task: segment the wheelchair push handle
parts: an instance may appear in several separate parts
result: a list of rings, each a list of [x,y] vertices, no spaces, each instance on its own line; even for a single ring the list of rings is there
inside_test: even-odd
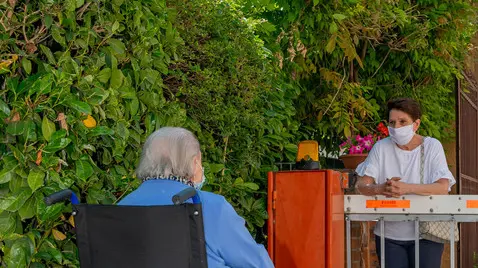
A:
[[[173,204],[176,205],[182,204],[187,200],[190,198],[192,198],[194,204],[200,203],[199,197],[197,193],[196,189],[192,188],[193,187],[189,187],[185,189],[173,196],[172,199]]]
[[[44,201],[48,207],[49,206],[52,205],[56,203],[62,202],[69,199],[71,200],[72,204],[78,204],[79,202],[74,192],[69,189],[65,189],[65,190],[60,191],[50,195],[44,198]]]

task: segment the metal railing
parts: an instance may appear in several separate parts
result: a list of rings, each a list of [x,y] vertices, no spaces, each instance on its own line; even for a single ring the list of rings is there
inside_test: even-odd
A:
[[[351,221],[377,221],[380,225],[380,259],[381,267],[385,268],[385,245],[384,226],[386,221],[413,221],[415,228],[415,267],[419,268],[419,258],[420,222],[449,222],[450,234],[449,242],[450,244],[450,267],[455,268],[455,224],[462,222],[478,222],[478,195],[443,195],[421,196],[412,195],[399,198],[388,198],[381,196],[345,195],[344,200],[344,205],[346,225],[346,250],[347,268],[352,268],[351,249]]]

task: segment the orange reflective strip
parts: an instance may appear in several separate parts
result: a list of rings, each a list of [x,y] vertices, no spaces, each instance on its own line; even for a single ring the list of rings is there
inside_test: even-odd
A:
[[[467,200],[467,208],[478,208],[478,200]]]
[[[366,208],[410,208],[410,200],[367,200],[366,203]]]

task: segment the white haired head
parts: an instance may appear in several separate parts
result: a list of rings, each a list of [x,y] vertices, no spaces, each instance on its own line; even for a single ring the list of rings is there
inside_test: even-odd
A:
[[[183,128],[175,127],[163,127],[152,133],[147,139],[143,147],[142,155],[136,173],[137,177],[142,180],[152,178],[175,176],[193,179],[195,175],[195,165],[194,161],[200,161],[201,154],[200,151],[200,145],[197,139],[193,133]]]

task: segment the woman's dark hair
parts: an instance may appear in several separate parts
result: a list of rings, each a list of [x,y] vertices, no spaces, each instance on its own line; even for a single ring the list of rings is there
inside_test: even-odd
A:
[[[413,120],[414,121],[421,118],[422,113],[421,112],[420,106],[416,100],[409,98],[399,98],[397,99],[393,99],[389,101],[387,105],[388,107],[388,114],[390,114],[390,111],[394,109],[397,110],[407,113]]]

